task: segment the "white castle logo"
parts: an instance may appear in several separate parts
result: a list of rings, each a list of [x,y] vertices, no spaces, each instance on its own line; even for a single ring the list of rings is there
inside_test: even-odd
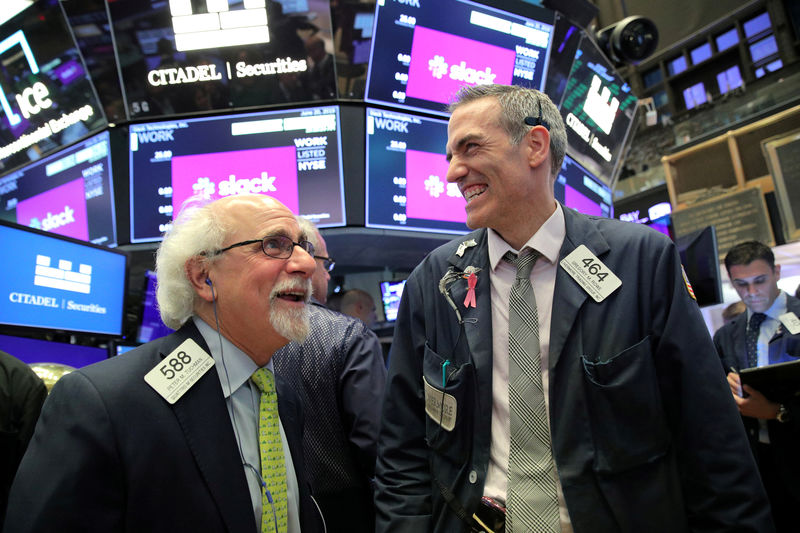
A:
[[[611,130],[617,112],[619,108],[620,102],[616,97],[612,97],[608,87],[602,87],[602,82],[599,76],[593,75],[590,87],[584,104],[583,109],[587,114],[605,134],[609,134]]]
[[[53,262],[52,257],[39,254],[36,257],[34,284],[38,286],[58,289],[75,292],[83,294],[89,294],[91,290],[92,266],[87,264],[79,264],[77,272],[73,271],[73,265],[72,261],[66,260],[58,260],[57,266],[50,266]]]
[[[229,10],[229,0],[206,0],[207,13],[194,13],[190,0],[169,0],[173,28],[175,35],[175,46],[178,51],[196,50],[264,43],[270,42],[267,17],[266,0],[243,0],[243,9]]]

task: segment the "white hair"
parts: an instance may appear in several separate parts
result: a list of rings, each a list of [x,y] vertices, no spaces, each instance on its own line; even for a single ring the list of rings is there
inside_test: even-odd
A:
[[[196,206],[187,201],[174,221],[170,230],[166,233],[156,254],[157,298],[159,311],[163,322],[170,328],[177,329],[181,326],[192,316],[196,297],[194,289],[187,276],[186,267],[187,261],[196,257],[208,263],[214,262],[215,257],[206,253],[220,248],[227,235],[227,229],[223,224],[221,219],[210,204]]]

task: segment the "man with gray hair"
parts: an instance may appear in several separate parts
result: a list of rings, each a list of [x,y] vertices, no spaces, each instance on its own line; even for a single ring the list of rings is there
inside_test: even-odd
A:
[[[302,409],[297,397],[284,381],[273,376],[271,358],[276,350],[291,340],[303,342],[309,331],[307,303],[311,294],[310,278],[314,268],[314,251],[289,210],[276,199],[260,195],[232,196],[182,211],[160,245],[156,261],[158,303],[164,322],[178,331],[125,354],[75,371],[58,381],[45,406],[12,488],[5,531],[18,533],[59,531],[151,533],[185,531],[254,533],[275,531],[295,533],[322,530],[322,520],[308,490],[302,456]]]
[[[564,123],[556,106],[541,91],[511,86],[492,85],[462,88],[452,105],[447,139],[448,182],[456,184],[466,201],[467,226],[480,229],[436,249],[413,271],[404,289],[392,345],[376,467],[377,531],[382,532],[439,532],[496,531],[566,533],[773,531],[767,501],[704,321],[684,279],[676,246],[662,234],[634,224],[579,214],[554,200],[554,186],[568,143]]]
[[[325,242],[314,224],[300,216],[297,221],[315,247],[316,270],[312,278],[314,289],[312,303],[309,307],[311,331],[305,342],[291,342],[276,352],[273,358],[276,373],[287,381],[300,396],[305,409],[305,427],[303,445],[307,468],[314,496],[322,511],[329,531],[346,531],[356,533],[368,533],[374,531],[373,481],[381,403],[386,377],[382,348],[376,335],[360,321],[328,309],[319,303],[319,295],[327,292],[329,258]]]

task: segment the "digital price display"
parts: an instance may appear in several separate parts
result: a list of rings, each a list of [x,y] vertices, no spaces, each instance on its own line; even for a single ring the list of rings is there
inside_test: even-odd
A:
[[[334,106],[308,108],[138,124],[130,125],[129,139],[131,243],[160,240],[185,200],[197,194],[213,199],[239,194],[257,193],[274,197],[283,203],[294,213],[308,218],[321,227],[346,225],[342,174],[339,108]]]
[[[93,243],[109,246],[117,246],[116,220],[111,162],[110,134],[104,131],[74,145],[31,163],[0,178],[0,219]]]
[[[584,168],[568,155],[566,155],[554,187],[555,198],[560,201],[566,206],[588,215],[606,217],[613,217],[613,201],[611,188],[592,175]]]
[[[446,182],[448,164],[445,153],[447,138],[447,121],[403,113],[372,108],[367,108],[366,123],[367,160],[366,169],[366,226],[431,232],[464,233],[469,231],[466,225],[465,201],[456,184]]]
[[[467,85],[490,84],[510,84],[543,89],[555,15],[553,11],[534,6],[525,6],[532,15],[528,18],[465,0],[421,0],[412,2],[382,2],[377,6],[375,29],[367,78],[366,100],[411,109],[445,114],[445,106],[460,87]]]
[[[613,188],[621,165],[621,158],[637,109],[637,99],[633,94],[630,87],[616,72],[591,38],[584,36],[575,55],[560,108],[565,121],[568,138],[568,152],[591,173]]]

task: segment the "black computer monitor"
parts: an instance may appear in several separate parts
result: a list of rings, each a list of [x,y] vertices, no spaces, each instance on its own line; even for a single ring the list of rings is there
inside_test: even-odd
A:
[[[396,320],[402,295],[406,280],[397,280],[395,281],[384,281],[380,283],[381,297],[386,322],[392,322]]]

